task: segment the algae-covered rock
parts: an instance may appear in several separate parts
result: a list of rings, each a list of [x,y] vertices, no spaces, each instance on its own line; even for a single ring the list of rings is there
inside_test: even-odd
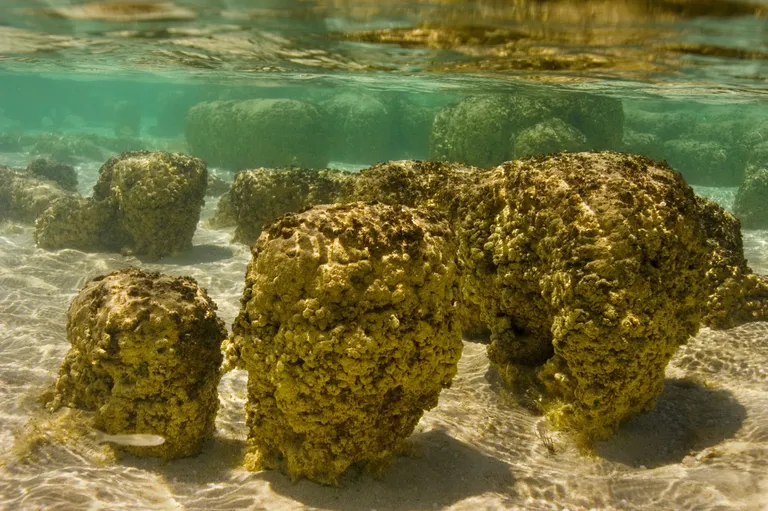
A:
[[[362,163],[376,162],[385,159],[389,148],[392,119],[385,105],[373,95],[354,93],[342,93],[321,104],[328,115],[327,123],[330,127],[330,133],[331,155],[335,161]]]
[[[430,149],[431,159],[465,162],[470,165],[485,166],[496,165],[513,158],[516,150],[515,138],[525,130],[541,123],[552,123],[554,117],[571,126],[563,139],[551,136],[545,148],[548,152],[567,150],[571,147],[595,149],[618,149],[622,145],[624,117],[621,102],[616,99],[581,93],[565,92],[555,92],[548,96],[504,95],[470,97],[453,106],[446,107],[437,114],[434,121]],[[524,136],[525,140],[540,139],[543,125],[537,130]],[[530,142],[526,142],[519,148],[523,153],[529,150]],[[574,145],[574,139],[585,138],[585,143]],[[556,141],[564,142],[568,146],[558,147]],[[559,133],[564,132],[560,126],[554,130]]]
[[[376,164],[361,171],[354,183],[353,198],[358,201],[371,202],[380,202],[384,204],[435,208],[450,216],[457,206],[457,199],[464,187],[473,183],[475,177],[481,170],[464,164],[429,161],[400,160]]]
[[[663,145],[660,139],[654,133],[643,133],[625,129],[623,140],[623,151],[633,154],[641,155],[655,159],[663,159]]]
[[[34,238],[36,246],[46,249],[70,248],[89,252],[103,250],[116,252],[131,244],[127,233],[121,229],[117,220],[117,208],[110,201],[98,201],[88,198],[73,196],[59,199],[38,216],[35,222]]]
[[[208,173],[206,193],[207,196],[218,197],[224,194],[229,190],[231,186],[231,182],[226,181],[217,175],[212,173]]]
[[[742,227],[749,229],[768,229],[768,141],[755,147],[749,160],[746,165],[744,181],[741,183],[734,202],[734,212],[741,222]]]
[[[697,332],[709,289],[705,281],[710,247],[699,219],[696,196],[680,175],[665,165],[642,157],[610,152],[555,155],[509,162],[484,175],[479,186],[468,188],[457,227],[463,268],[462,285],[463,300],[478,307],[482,318],[491,331],[490,359],[508,381],[541,408],[555,426],[569,428],[585,441],[608,436],[623,419],[652,407],[662,390],[665,367],[679,345]]]
[[[78,182],[77,173],[71,165],[53,160],[42,158],[38,158],[30,162],[26,168],[27,172],[36,177],[49,180],[55,182],[64,190],[76,192]]]
[[[258,237],[263,227],[285,213],[294,212],[319,204],[328,204],[348,201],[353,186],[354,174],[340,171],[295,168],[277,169],[260,168],[241,171],[237,175],[231,189],[221,201],[210,225],[228,226],[233,220],[236,227],[234,241],[251,245]]]
[[[109,159],[100,169],[98,181],[94,187],[93,199],[111,201],[117,208],[117,220],[121,230],[125,231],[131,239],[129,249],[135,253],[159,257],[190,248],[203,204],[207,181],[207,168],[202,160],[177,153],[168,153],[157,151],[130,151]]]
[[[0,220],[7,219],[29,223],[33,223],[37,217],[58,199],[73,195],[50,181],[33,178],[25,171],[15,170],[0,164]]]
[[[327,130],[320,110],[310,103],[286,99],[255,99],[243,101],[221,101],[201,103],[191,108],[187,116],[186,137],[191,153],[204,159],[211,165],[221,166],[237,170],[245,168],[295,166],[314,168],[324,168],[329,160],[329,148]]]
[[[497,164],[509,159],[510,140],[513,133],[511,125],[512,119],[512,106],[507,98],[494,96],[479,96],[465,99],[456,105],[447,107],[438,112],[434,120],[430,145],[430,159],[454,161],[482,167]]]
[[[194,455],[200,451],[204,442],[212,436],[219,402],[217,393],[222,357],[220,346],[227,334],[222,321],[215,315],[216,306],[192,278],[166,276],[129,267],[91,280],[71,302],[67,318],[67,336],[71,346],[62,364],[49,407],[53,409],[64,406],[96,412],[95,427],[109,434],[155,434],[165,438],[165,444],[153,447],[121,447],[134,454],[175,458]]]
[[[293,477],[305,477],[331,485],[353,463],[374,469],[387,462],[414,428],[425,410],[435,407],[441,389],[449,385],[456,372],[462,346],[457,310],[457,274],[455,251],[449,224],[425,212],[405,207],[354,203],[345,205],[319,206],[303,213],[283,216],[266,230],[252,248],[253,259],[248,266],[242,304],[227,351],[228,364],[249,371],[247,421],[249,431],[246,465],[249,469],[280,468]]]
[[[717,142],[705,142],[689,139],[674,139],[666,141],[663,145],[663,153],[666,159],[672,167],[681,172],[689,183],[698,185],[715,186],[734,186],[738,185],[743,168],[731,168],[728,164],[728,154],[723,146]]]
[[[586,136],[574,127],[557,118],[553,118],[522,130],[514,139],[514,156],[518,158],[540,154],[546,154],[561,151],[568,151],[575,152],[585,150],[587,146]]]
[[[739,220],[712,201],[698,197],[699,217],[706,234],[710,254],[706,276],[709,296],[702,324],[715,329],[731,328],[749,322],[768,319],[768,277],[752,273],[743,252],[743,244]]]
[[[39,246],[50,249],[65,248],[92,250],[124,251],[157,258],[190,248],[203,204],[207,181],[207,168],[202,160],[181,154],[156,151],[131,151],[111,158],[100,168],[98,180],[94,187],[92,197],[84,200],[62,202],[44,215],[36,225],[35,237]]]
[[[88,135],[67,135],[59,133],[38,133],[34,134],[28,134],[22,142],[26,145],[31,145],[28,152],[33,155],[50,157],[58,161],[70,163],[74,162],[82,158],[90,160],[101,161],[104,157],[102,149],[95,144]]]

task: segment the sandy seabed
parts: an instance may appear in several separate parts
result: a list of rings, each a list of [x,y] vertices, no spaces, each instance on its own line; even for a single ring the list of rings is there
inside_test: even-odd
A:
[[[425,415],[411,439],[412,453],[399,458],[380,480],[351,469],[337,489],[303,480],[295,483],[278,472],[247,473],[240,465],[245,443],[244,401],[247,375],[242,370],[228,374],[220,385],[221,404],[215,437],[196,458],[166,462],[121,455],[116,461],[109,446],[61,441],[61,433],[53,430],[20,457],[19,445],[39,409],[35,398],[54,380],[68,345],[65,328],[68,303],[88,279],[131,264],[173,275],[190,275],[209,290],[229,328],[237,312],[249,253],[245,246],[229,244],[231,233],[199,227],[191,251],[153,263],[117,254],[88,254],[74,250],[46,251],[34,248],[32,227],[0,222],[0,509],[17,510],[164,510],[409,510],[577,510],[581,509],[654,510],[768,510],[768,323],[756,323],[726,331],[704,330],[679,351],[668,368],[665,390],[653,412],[629,420],[613,440],[598,444],[595,455],[588,458],[575,450],[564,436],[552,433],[553,449],[546,447],[540,437],[539,418],[509,402],[493,381],[483,345],[466,342],[455,383],[441,394],[439,406]],[[768,231],[745,232],[746,255],[755,271],[768,273]],[[209,200],[202,218],[211,216],[215,204]]]

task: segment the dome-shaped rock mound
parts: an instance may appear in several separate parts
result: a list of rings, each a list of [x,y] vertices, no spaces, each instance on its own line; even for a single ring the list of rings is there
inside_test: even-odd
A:
[[[503,376],[543,409],[555,426],[567,427],[586,440],[607,437],[623,419],[652,407],[663,386],[665,367],[677,348],[697,332],[710,288],[705,278],[711,250],[700,216],[700,206],[693,192],[679,173],[662,164],[643,157],[611,152],[554,155],[508,162],[481,177],[481,182],[466,197],[457,230],[463,267],[462,290],[464,301],[477,307],[492,336],[488,354]]]
[[[67,334],[71,347],[61,367],[50,407],[66,406],[96,412],[95,427],[109,434],[152,434],[162,436],[166,441],[159,446],[122,447],[134,454],[174,458],[194,455],[200,451],[204,442],[212,436],[219,403],[217,391],[222,357],[220,346],[227,334],[222,321],[217,318],[215,304],[191,277],[174,277],[128,268],[92,279],[73,300],[68,311]]]
[[[252,248],[253,258],[248,268],[242,305],[227,351],[228,364],[249,371],[247,421],[249,429],[246,465],[249,469],[280,468],[293,477],[304,477],[331,485],[353,463],[373,469],[382,468],[412,432],[424,412],[437,404],[438,396],[454,377],[462,349],[460,324],[457,314],[457,271],[452,233],[441,217],[407,207],[356,203],[344,205],[319,206],[300,214],[285,215],[269,226]]]

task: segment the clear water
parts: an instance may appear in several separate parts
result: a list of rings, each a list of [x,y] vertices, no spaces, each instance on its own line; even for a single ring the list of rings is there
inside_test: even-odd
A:
[[[657,137],[642,149],[680,169],[698,191],[730,209],[744,163],[736,148],[746,138],[754,145],[768,139],[768,4],[764,1],[504,1],[178,0],[174,3],[91,4],[62,0],[6,0],[0,4],[0,164],[21,168],[45,148],[40,140],[64,141],[56,156],[69,160],[78,172],[80,193],[88,196],[102,161],[118,151],[143,148],[189,151],[184,129],[187,109],[200,102],[221,99],[290,98],[319,104],[348,93],[372,97],[389,106],[398,100],[433,113],[462,99],[478,95],[546,97],[574,90],[607,96],[623,103],[625,144],[637,133]],[[111,459],[108,447],[64,442],[53,429],[23,459],[13,455],[37,410],[36,396],[53,381],[68,346],[65,328],[67,304],[88,279],[131,264],[173,275],[191,275],[210,292],[228,326],[238,313],[248,248],[230,243],[231,231],[205,227],[217,201],[208,197],[192,251],[152,262],[118,254],[41,250],[34,246],[32,225],[0,219],[0,509],[323,509],[344,510],[611,509],[768,510],[768,326],[759,322],[720,333],[704,329],[670,363],[666,388],[654,412],[628,421],[613,440],[600,444],[594,457],[584,457],[555,433],[555,454],[550,453],[535,435],[538,418],[510,405],[488,378],[484,347],[467,342],[455,385],[441,395],[440,406],[426,414],[412,440],[419,455],[400,458],[381,480],[351,471],[338,489],[303,481],[294,484],[278,472],[248,473],[239,465],[246,433],[244,421],[245,373],[232,372],[223,379],[216,437],[197,458],[166,462],[134,458]],[[330,147],[329,165],[356,170],[380,159],[427,158],[430,154],[428,130],[419,146],[402,128],[403,119],[387,118],[390,128],[372,136],[370,145],[386,137],[383,152],[350,158],[346,147]],[[755,272],[768,273],[768,231],[744,231],[746,256]],[[709,145],[707,150],[672,153],[668,141],[683,139]],[[72,142],[87,137],[98,150],[74,151]],[[235,169],[214,166],[213,171],[227,179]],[[705,179],[696,170],[702,165],[712,166]]]

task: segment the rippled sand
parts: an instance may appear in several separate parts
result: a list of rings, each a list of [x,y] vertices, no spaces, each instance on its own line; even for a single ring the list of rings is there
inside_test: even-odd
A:
[[[677,354],[667,372],[667,385],[655,411],[628,421],[613,440],[599,444],[592,458],[577,453],[561,435],[551,433],[552,450],[542,443],[539,418],[510,404],[489,377],[484,345],[466,343],[453,388],[442,393],[439,406],[425,415],[412,439],[413,453],[397,460],[382,480],[351,471],[338,489],[301,481],[295,484],[277,472],[248,473],[239,466],[245,439],[244,411],[246,373],[234,372],[223,378],[216,436],[199,457],[169,462],[113,455],[111,448],[79,440],[68,443],[66,434],[49,423],[28,422],[39,410],[34,399],[53,381],[68,346],[65,330],[66,310],[71,299],[88,279],[131,264],[173,275],[191,275],[210,292],[229,327],[237,312],[249,253],[246,247],[229,244],[230,233],[199,228],[191,251],[156,264],[114,254],[88,254],[72,250],[49,252],[34,248],[31,227],[0,223],[0,502],[0,509],[190,509],[242,509],[421,510],[576,509],[665,510],[768,510],[768,323],[756,323],[724,332],[704,330]],[[754,270],[768,273],[768,232],[747,232],[744,241]],[[43,440],[20,452],[31,424],[41,430]],[[214,204],[207,204],[204,217],[211,216]]]

